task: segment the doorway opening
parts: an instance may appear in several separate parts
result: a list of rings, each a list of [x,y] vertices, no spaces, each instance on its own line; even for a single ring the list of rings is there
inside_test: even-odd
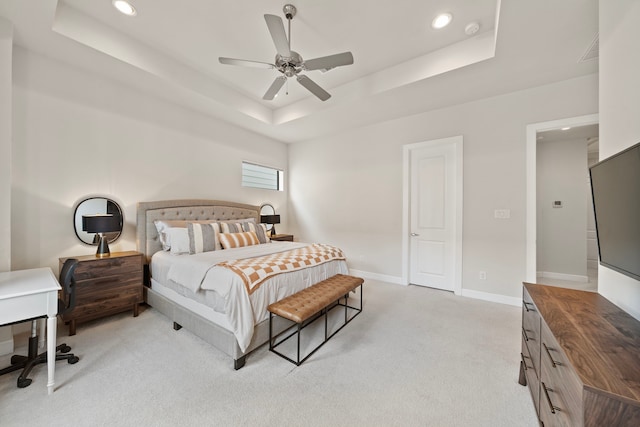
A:
[[[597,246],[589,180],[588,167],[598,161],[598,115],[590,115],[535,124],[527,126],[527,281],[593,291],[597,291]]]

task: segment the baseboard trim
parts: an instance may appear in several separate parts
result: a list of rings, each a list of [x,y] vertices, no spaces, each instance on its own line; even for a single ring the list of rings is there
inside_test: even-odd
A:
[[[537,273],[538,277],[561,280],[565,280],[570,281],[588,283],[589,281],[588,276],[579,275],[575,275],[562,273],[548,272],[542,271]]]
[[[522,299],[518,297],[510,297],[502,295],[467,289],[462,289],[461,296],[476,299],[492,302],[521,307],[522,305]],[[386,275],[353,269],[349,269],[350,274],[361,277],[365,279],[377,280],[394,284],[403,285],[401,277]]]
[[[465,297],[498,303],[515,306],[522,307],[522,299],[517,297],[512,297],[496,294],[473,290],[463,288],[461,295]]]
[[[0,356],[1,356],[14,353],[14,342],[12,337],[11,339],[3,341],[0,341]]]
[[[389,283],[403,285],[401,277],[394,276],[375,273],[359,270],[353,269],[349,269],[350,274],[361,277],[365,279],[377,280]]]

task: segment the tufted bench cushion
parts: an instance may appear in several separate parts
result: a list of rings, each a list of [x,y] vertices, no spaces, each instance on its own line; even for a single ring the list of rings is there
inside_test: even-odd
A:
[[[363,284],[364,280],[362,278],[341,274],[337,274],[297,293],[272,304],[268,307],[268,311],[279,316],[298,323],[302,323],[331,304]]]

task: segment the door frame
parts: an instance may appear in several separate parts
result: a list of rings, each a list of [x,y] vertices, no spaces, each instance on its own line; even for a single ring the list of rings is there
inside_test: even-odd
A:
[[[455,218],[456,233],[455,242],[456,247],[455,250],[454,285],[453,290],[455,295],[461,295],[462,291],[462,243],[463,209],[463,135],[456,136],[403,145],[403,193],[402,254],[402,285],[409,285],[410,251],[410,182],[411,170],[410,155],[413,150],[451,144],[455,145],[455,152],[456,158],[455,162],[456,170],[455,203],[456,207]]]
[[[535,123],[527,125],[526,130],[526,260],[525,281],[536,284],[537,278],[537,215],[536,211],[537,207],[537,187],[536,183],[537,175],[537,133],[543,131],[553,130],[568,126],[575,127],[595,124],[599,123],[599,114],[592,114],[582,116],[567,118],[544,122]]]

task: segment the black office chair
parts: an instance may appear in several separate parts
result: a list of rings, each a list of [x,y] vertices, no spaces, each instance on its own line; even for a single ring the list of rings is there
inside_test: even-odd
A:
[[[32,319],[31,334],[29,340],[27,356],[15,355],[11,357],[11,366],[0,370],[0,375],[23,369],[17,380],[17,387],[24,388],[30,385],[32,380],[27,377],[35,365],[47,362],[47,352],[37,354],[38,339],[37,332],[37,320],[42,317]],[[78,259],[67,259],[61,269],[59,281],[63,289],[63,293],[62,298],[58,300],[58,315],[64,314],[72,310],[75,306],[75,287],[74,272],[78,265]],[[55,356],[56,360],[66,360],[70,364],[74,364],[78,362],[80,358],[69,352],[72,348],[63,343],[56,347],[56,352]]]

